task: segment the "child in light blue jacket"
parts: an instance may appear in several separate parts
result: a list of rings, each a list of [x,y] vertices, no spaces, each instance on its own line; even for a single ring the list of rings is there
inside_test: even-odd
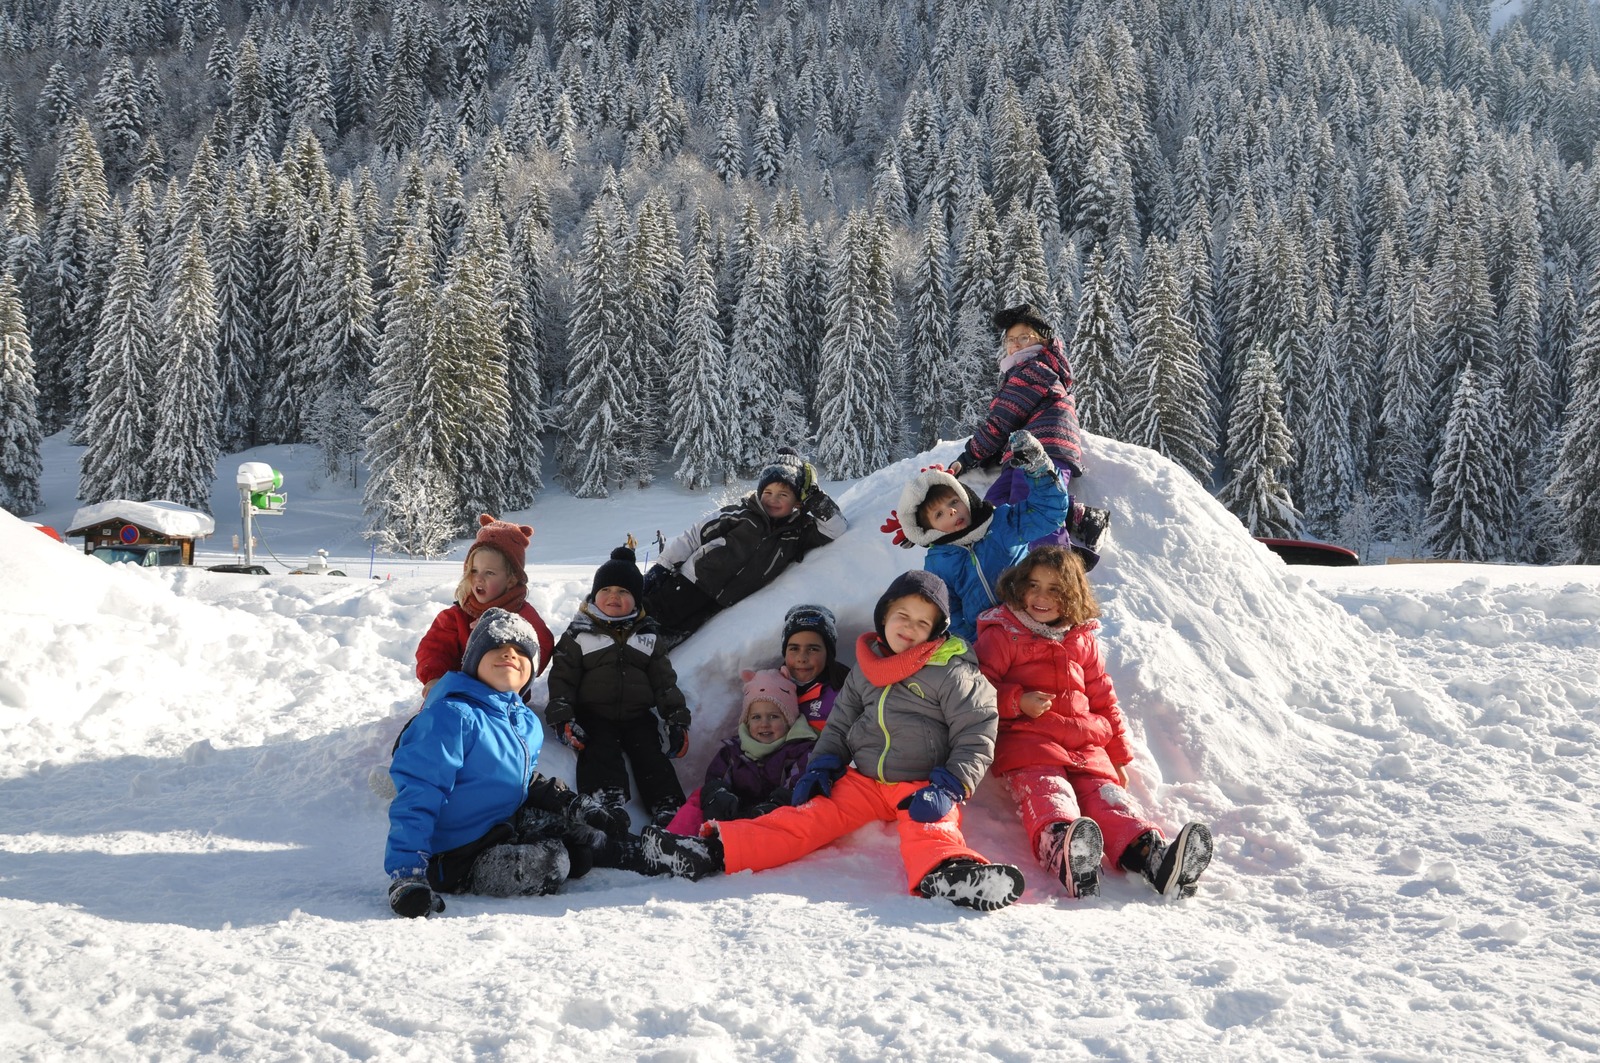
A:
[[[547,778],[534,770],[543,741],[542,725],[518,694],[537,668],[540,642],[534,628],[520,616],[494,607],[485,612],[471,631],[459,670],[446,673],[430,690],[420,713],[402,735],[389,770],[397,790],[389,809],[390,826],[383,865],[390,879],[389,904],[396,914],[412,918],[444,911],[439,893],[477,892],[495,897],[550,893],[568,878],[583,874],[594,864],[595,850],[607,846],[606,834],[582,822],[585,813],[594,813],[560,780]]]
[[[898,533],[896,541],[928,547],[924,568],[940,577],[950,590],[950,632],[971,644],[975,643],[978,615],[1000,603],[995,587],[1001,573],[1027,555],[1030,543],[1059,529],[1066,517],[1070,500],[1059,474],[1036,437],[1021,429],[1010,436],[1011,464],[1026,477],[1030,490],[1023,501],[996,505],[979,499],[972,490],[938,466],[919,473],[902,491],[897,511],[883,530]]]

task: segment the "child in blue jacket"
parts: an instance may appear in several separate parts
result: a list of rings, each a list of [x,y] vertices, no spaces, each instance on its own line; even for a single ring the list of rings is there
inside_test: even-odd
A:
[[[918,474],[902,491],[897,510],[882,530],[897,533],[896,543],[928,547],[924,568],[942,578],[950,592],[950,633],[973,645],[979,614],[1001,603],[995,588],[1000,574],[1026,556],[1030,543],[1059,529],[1067,515],[1069,499],[1060,476],[1039,441],[1024,429],[1009,437],[1010,464],[1024,474],[1030,491],[1022,501],[997,505],[979,499],[973,491],[937,465]]]
[[[495,896],[544,894],[593,867],[596,850],[606,847],[607,835],[583,822],[584,815],[596,813],[560,780],[546,778],[534,770],[543,741],[542,725],[518,694],[538,667],[540,641],[533,627],[519,615],[492,607],[477,621],[468,640],[459,671],[448,672],[431,687],[420,713],[402,735],[389,770],[397,790],[389,810],[390,826],[385,855],[389,903],[395,913],[412,919],[445,910],[439,893],[471,892]]]

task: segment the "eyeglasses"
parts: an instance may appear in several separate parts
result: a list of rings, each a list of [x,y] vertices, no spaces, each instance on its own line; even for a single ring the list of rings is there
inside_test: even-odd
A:
[[[1033,332],[1018,334],[1006,334],[1003,339],[1004,344],[1008,349],[1019,348],[1042,343],[1042,339]]]

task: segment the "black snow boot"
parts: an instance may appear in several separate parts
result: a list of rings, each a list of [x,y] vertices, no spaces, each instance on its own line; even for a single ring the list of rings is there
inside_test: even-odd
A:
[[[957,858],[944,861],[923,877],[918,888],[923,897],[947,899],[957,905],[987,912],[1008,906],[1020,896],[1024,888],[1024,880],[1019,869],[1010,865],[984,863],[974,860]]]
[[[1119,862],[1125,870],[1142,874],[1155,890],[1164,896],[1190,897],[1195,894],[1197,881],[1211,860],[1213,845],[1209,829],[1202,823],[1191,823],[1184,826],[1171,843],[1166,843],[1156,831],[1148,831],[1138,837],[1124,853]]]
[[[1062,883],[1070,897],[1083,897],[1099,895],[1099,869],[1103,854],[1103,837],[1099,827],[1092,819],[1081,817],[1071,822],[1053,824],[1050,833],[1044,841],[1040,858],[1044,866],[1053,872]]]
[[[604,788],[582,798],[580,817],[589,825],[602,831],[609,836],[631,833],[632,825],[627,808],[628,794],[620,788]]]
[[[1101,539],[1109,528],[1111,521],[1111,513],[1107,509],[1091,507],[1080,504],[1074,504],[1069,515],[1069,531],[1085,549],[1097,553]]]
[[[651,825],[665,829],[675,817],[684,802],[680,799],[668,797],[658,801],[652,806],[650,813]]]
[[[693,881],[725,870],[723,849],[719,837],[714,834],[707,837],[692,837],[672,834],[654,826],[647,826],[642,833],[642,851],[645,861],[658,873],[665,873]]]
[[[484,851],[473,863],[469,887],[470,892],[497,897],[525,896],[553,893],[570,876],[570,859],[566,846],[558,839],[548,839],[528,844],[510,844],[494,846]]]

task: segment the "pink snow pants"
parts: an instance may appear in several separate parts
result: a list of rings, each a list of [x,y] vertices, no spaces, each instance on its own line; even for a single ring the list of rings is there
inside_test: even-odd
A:
[[[1136,813],[1132,795],[1114,781],[1097,774],[1065,771],[1061,767],[1042,766],[1017,769],[1004,775],[1004,781],[1018,804],[1024,827],[1038,858],[1042,841],[1054,823],[1073,821],[1081,814],[1093,820],[1102,831],[1106,863],[1115,868],[1128,846],[1141,834],[1157,827]]]
[[[966,845],[960,826],[960,805],[936,823],[918,823],[896,805],[928,784],[924,781],[880,784],[851,768],[833,784],[831,797],[815,797],[802,806],[780,808],[756,819],[720,822],[715,825],[723,846],[725,871],[762,870],[789,863],[874,820],[897,823],[901,855],[907,873],[908,891],[914,894],[925,875],[946,860],[957,858],[989,862]]]
[[[686,836],[698,836],[705,821],[705,817],[700,802],[701,789],[696,788],[686,799],[666,828],[669,833]]]

